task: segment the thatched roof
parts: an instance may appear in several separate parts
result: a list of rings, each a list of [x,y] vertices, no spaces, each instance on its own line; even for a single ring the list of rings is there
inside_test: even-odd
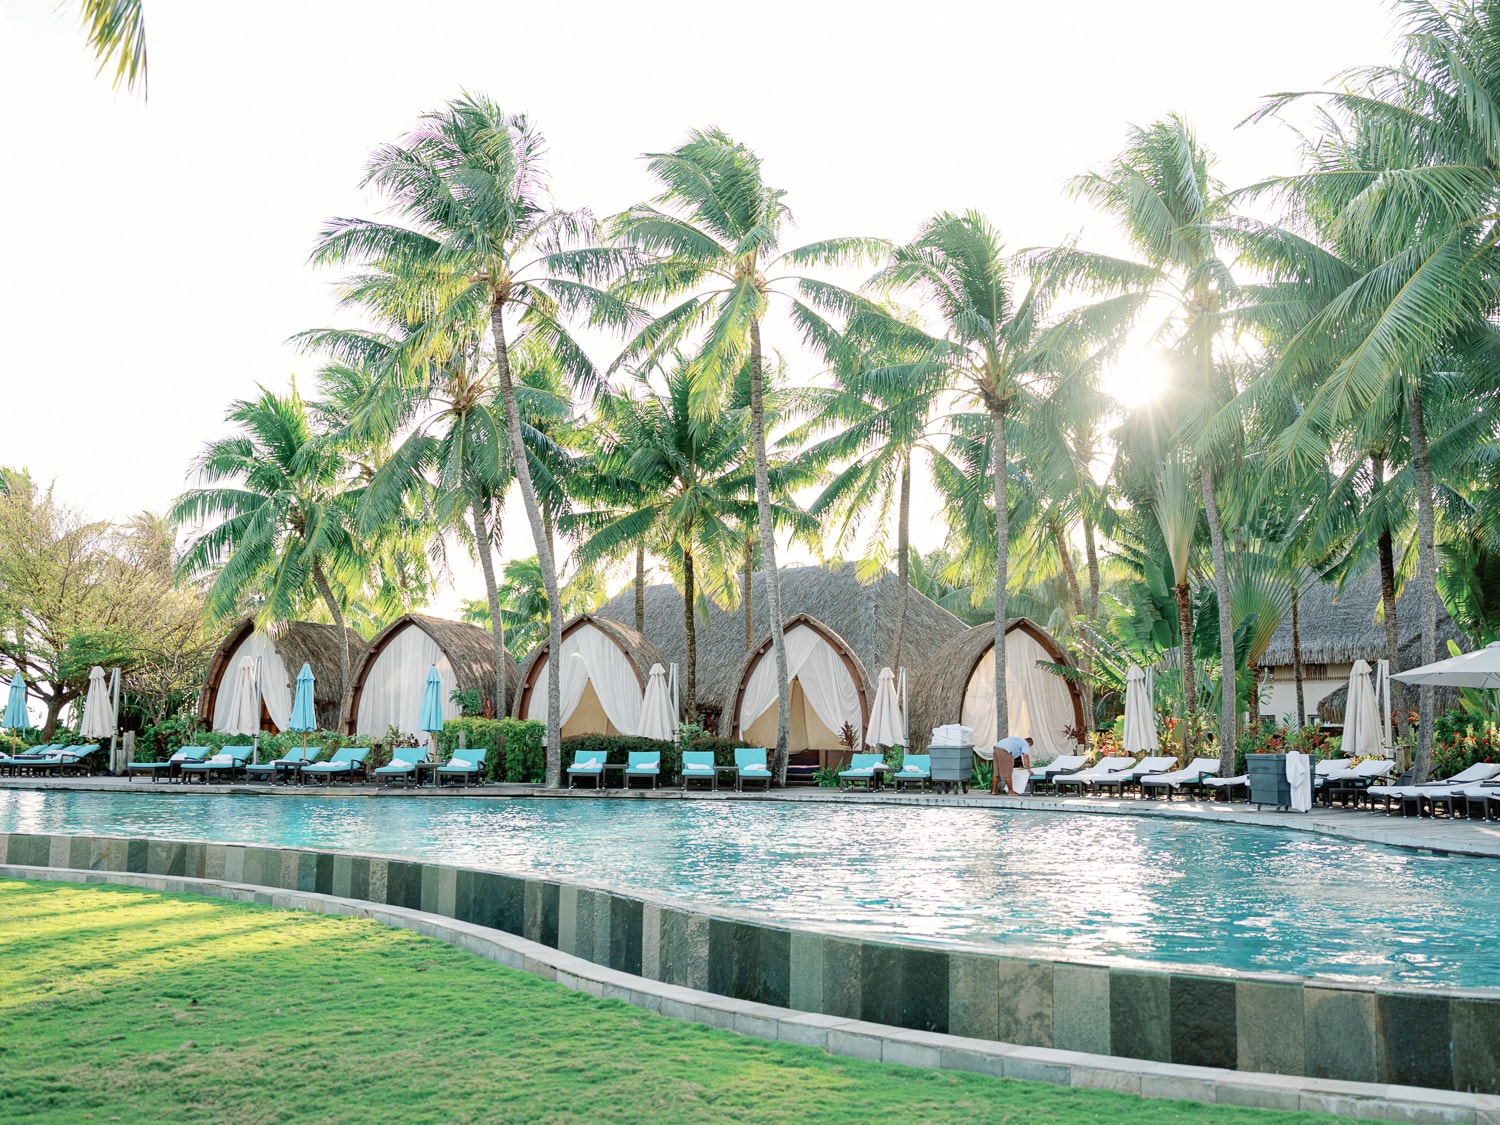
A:
[[[340,646],[338,629],[330,624],[300,621],[279,623],[267,629],[293,683],[303,663],[311,665],[315,678],[314,703],[318,726],[326,730],[337,729],[343,687],[340,676]],[[204,685],[199,694],[198,716],[206,724],[211,724],[218,693],[233,653],[255,630],[254,619],[246,618],[239,621],[230,629],[210,660]],[[366,650],[366,642],[357,632],[346,627],[351,669],[358,668]]]
[[[854,682],[860,699],[862,727],[868,727],[871,708],[874,701],[876,688],[869,671],[845,639],[824,623],[802,612],[786,619],[784,633],[802,624],[810,628],[830,644],[842,659]],[[738,715],[745,685],[755,668],[762,659],[770,659],[773,640],[772,633],[768,632],[741,661],[733,679],[733,694],[729,700],[730,705],[728,722],[720,728],[728,737],[743,737],[738,727]]]
[[[1324,723],[1344,723],[1348,689],[1347,679],[1343,684],[1321,700],[1316,709],[1317,715]],[[1453,639],[1467,652],[1470,647],[1468,640],[1460,635],[1449,618],[1439,623],[1437,638],[1437,659],[1444,659],[1448,656],[1447,641]],[[1406,670],[1422,665],[1420,631],[1418,635],[1406,642],[1399,650],[1400,667]],[[1437,687],[1435,691],[1435,707],[1438,712],[1460,706],[1460,692],[1456,687]],[[1415,711],[1418,706],[1418,686],[1404,685],[1404,699],[1408,711]],[[1372,684],[1374,679],[1375,660],[1384,655],[1384,649],[1374,658],[1365,657],[1372,667]],[[1398,602],[1398,623],[1400,619],[1400,606]]]
[[[1345,664],[1361,658],[1372,663],[1386,654],[1384,626],[1375,616],[1381,597],[1378,571],[1372,570],[1348,582],[1340,594],[1333,583],[1319,583],[1302,592],[1298,603],[1302,664]],[[1420,599],[1416,584],[1412,581],[1397,600],[1396,613],[1401,646],[1420,634],[1419,615]],[[1289,667],[1293,664],[1291,617],[1286,615],[1261,660],[1262,666]],[[1437,615],[1440,635],[1452,627],[1440,601]]]
[[[372,638],[363,659],[357,663],[353,676],[354,684],[345,723],[348,733],[354,733],[363,686],[370,670],[386,645],[403,630],[415,626],[432,638],[452,666],[459,691],[479,691],[482,703],[489,703],[495,715],[504,716],[520,678],[517,663],[509,651],[505,653],[506,669],[507,699],[497,702],[495,698],[496,677],[492,634],[479,626],[417,614],[408,614],[392,622]]]
[[[915,749],[924,746],[935,727],[960,721],[964,696],[977,665],[994,644],[994,624],[985,624],[968,629],[950,641],[925,666],[910,690],[908,730]],[[1006,632],[1023,631],[1035,639],[1057,664],[1071,665],[1073,661],[1052,637],[1026,617],[1008,619]],[[1085,723],[1081,692],[1072,681],[1058,677],[1068,690],[1073,702],[1076,723],[1081,726]]]
[[[611,639],[629,659],[643,691],[651,666],[656,663],[665,665],[669,662],[651,641],[633,629],[615,620],[588,614],[576,616],[565,623],[561,635],[565,640],[569,634],[586,625],[593,625]],[[546,657],[549,642],[544,640],[533,649],[521,666],[518,682],[520,686],[514,695],[510,712],[514,718],[522,716],[540,670],[541,662]]]
[[[853,562],[836,567],[792,566],[781,568],[779,581],[783,622],[804,613],[841,637],[871,676],[877,676],[881,667],[894,666],[892,647],[899,587],[895,573],[885,572],[872,584],[858,582]],[[731,708],[740,683],[739,674],[747,659],[743,607],[728,612],[713,606],[697,627],[698,701],[705,710],[724,712]],[[914,677],[945,642],[966,630],[962,621],[913,588],[909,594],[902,663]],[[686,668],[686,641],[681,594],[673,584],[650,585],[645,591],[644,633],[670,660]],[[752,581],[752,648],[771,635],[764,574],[757,571]],[[629,624],[634,624],[634,587],[629,586],[600,609],[598,615]]]

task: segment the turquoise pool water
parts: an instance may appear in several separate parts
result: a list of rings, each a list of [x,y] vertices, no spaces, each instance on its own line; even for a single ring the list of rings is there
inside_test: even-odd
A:
[[[1418,985],[1500,988],[1500,960],[1492,949],[1500,929],[1500,861],[1419,853],[1274,829],[1058,813],[999,814],[965,809],[722,802],[319,798],[0,791],[0,832],[112,834],[316,847],[390,854],[597,883],[861,934],[907,940],[978,943],[1046,956],[1194,965]]]

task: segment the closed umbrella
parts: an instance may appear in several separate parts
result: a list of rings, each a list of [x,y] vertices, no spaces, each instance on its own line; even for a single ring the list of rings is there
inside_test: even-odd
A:
[[[671,705],[666,670],[660,663],[654,663],[650,669],[646,688],[643,696],[639,726],[639,737],[665,741],[671,740],[676,732],[675,716]]]
[[[256,671],[254,658],[246,654],[240,661],[234,681],[230,709],[222,729],[226,733],[256,736],[260,728],[260,696],[256,680]]]
[[[116,723],[114,709],[111,703],[106,673],[102,667],[95,666],[90,670],[89,685],[84,706],[81,736],[86,739],[103,739],[114,735]]]
[[[424,687],[419,716],[419,727],[422,731],[434,734],[444,729],[441,702],[441,678],[435,663],[429,671]],[[432,758],[436,760],[436,747],[434,738],[432,748]]]
[[[314,688],[315,678],[309,663],[304,663],[296,679],[295,695],[287,729],[304,733],[302,745],[305,757],[306,743],[306,733],[317,728],[314,704]]]
[[[1348,683],[1342,741],[1342,749],[1345,757],[1366,757],[1385,754],[1377,703],[1368,663],[1360,658],[1353,663]]]
[[[1147,685],[1145,672],[1139,665],[1133,665],[1128,669],[1124,716],[1124,735],[1123,750],[1130,754],[1159,752],[1160,747],[1151,692]]]
[[[895,677],[891,668],[885,667],[880,671],[875,700],[871,710],[866,745],[878,749],[883,746],[890,747],[901,745],[904,737],[905,724],[895,686]]]
[[[18,670],[13,676],[10,683],[3,718],[0,724],[12,731],[14,752],[17,740],[16,735],[18,731],[25,728],[29,723],[27,711],[26,685],[22,675]]]
[[[1500,642],[1492,642],[1484,648],[1413,669],[1392,674],[1390,678],[1406,683],[1415,684],[1500,690]]]

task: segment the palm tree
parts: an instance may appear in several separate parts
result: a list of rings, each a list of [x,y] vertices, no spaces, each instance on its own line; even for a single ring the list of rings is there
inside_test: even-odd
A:
[[[312,257],[317,263],[361,263],[405,280],[407,318],[415,327],[401,342],[402,363],[452,354],[451,341],[467,342],[490,330],[490,348],[508,439],[510,460],[536,544],[549,601],[552,651],[560,651],[563,615],[556,566],[527,451],[510,350],[518,341],[534,337],[555,355],[575,385],[592,392],[603,378],[564,324],[562,314],[588,307],[598,322],[626,323],[631,311],[596,286],[623,258],[614,251],[568,249],[576,242],[590,242],[593,228],[588,217],[553,210],[547,197],[541,137],[525,117],[506,114],[483,96],[466,96],[424,116],[421,125],[400,144],[385,146],[372,155],[363,182],[384,192],[408,225],[360,219],[335,219],[326,226]],[[551,661],[547,749],[547,785],[560,786],[560,661]]]
[[[115,68],[112,87],[117,90],[123,86],[127,91],[133,91],[138,80],[144,94],[147,88],[147,48],[142,0],[81,0],[80,13],[89,43],[99,61],[101,74],[113,61]]]
[[[307,406],[294,389],[284,397],[264,390],[258,399],[235,401],[226,417],[241,430],[237,435],[209,443],[193,464],[202,485],[188,490],[175,501],[169,519],[180,525],[207,527],[190,542],[178,563],[179,574],[190,580],[209,578],[205,611],[216,620],[232,616],[252,594],[262,598],[257,615],[262,624],[293,618],[312,590],[321,599],[339,633],[341,693],[350,689],[348,640],[344,627],[343,601],[333,586],[345,586],[364,568],[358,537],[352,533],[353,506],[348,495],[348,469],[337,444],[313,429]]]
[[[1189,579],[1200,508],[1187,467],[1179,459],[1173,458],[1161,463],[1156,482],[1154,514],[1170,562],[1180,629],[1184,696],[1184,720],[1181,724],[1183,758],[1187,758],[1192,752],[1190,718],[1197,709],[1196,668],[1194,663],[1192,606]]]
[[[783,193],[764,182],[759,156],[718,129],[693,131],[686,142],[669,152],[647,154],[648,167],[663,189],[651,202],[638,204],[615,218],[611,228],[617,240],[646,256],[633,267],[621,291],[631,299],[664,304],[676,300],[629,341],[615,365],[654,366],[701,334],[702,399],[693,406],[700,415],[718,400],[720,389],[748,364],[750,383],[750,416],[762,567],[766,576],[768,606],[773,624],[782,622],[766,432],[762,324],[776,298],[810,345],[827,351],[837,343],[837,333],[817,308],[854,309],[859,302],[838,287],[798,274],[804,266],[853,264],[883,251],[878,240],[842,237],[783,251],[781,243],[792,220]],[[790,703],[788,667],[781,629],[771,628],[778,687],[779,717],[774,763],[776,784],[784,784],[789,739]]]

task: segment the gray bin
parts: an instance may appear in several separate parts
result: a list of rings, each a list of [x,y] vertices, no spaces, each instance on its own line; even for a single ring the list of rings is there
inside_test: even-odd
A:
[[[1258,806],[1291,807],[1290,785],[1286,772],[1286,756],[1282,754],[1247,754],[1247,767],[1250,801]]]
[[[933,784],[957,784],[966,789],[972,777],[973,767],[973,746],[957,747],[930,746],[928,750],[930,757],[930,771]]]

